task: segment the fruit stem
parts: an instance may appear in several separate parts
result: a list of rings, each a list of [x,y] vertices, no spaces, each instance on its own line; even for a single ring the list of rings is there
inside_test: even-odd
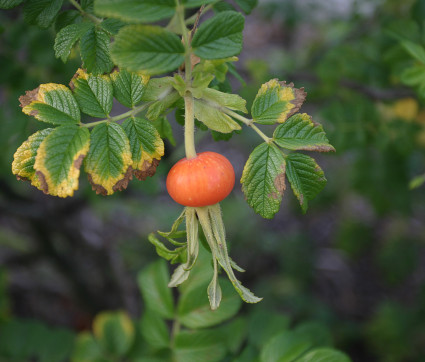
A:
[[[184,7],[177,1],[177,12],[182,33],[185,50],[185,76],[186,90],[184,98],[185,104],[185,128],[184,133],[186,158],[191,159],[197,157],[195,146],[194,133],[195,135],[194,112],[194,101],[193,96],[190,90],[192,83],[192,71],[191,56],[192,52],[190,40],[189,31],[185,24],[184,13]]]

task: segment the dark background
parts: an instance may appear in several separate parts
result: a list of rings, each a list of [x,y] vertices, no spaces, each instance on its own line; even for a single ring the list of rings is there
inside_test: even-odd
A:
[[[425,361],[425,187],[409,190],[409,180],[425,172],[425,92],[405,87],[400,79],[404,69],[415,62],[399,43],[403,39],[425,44],[425,6],[423,1],[385,1],[341,0],[325,1],[263,0],[246,21],[243,50],[237,68],[246,84],[230,76],[234,89],[251,103],[261,84],[274,77],[294,83],[309,93],[302,109],[323,125],[337,153],[314,155],[329,180],[326,188],[310,205],[309,211],[304,216],[288,185],[281,210],[271,222],[261,219],[245,202],[238,183],[234,191],[222,204],[232,257],[248,271],[241,278],[256,294],[264,297],[263,304],[279,313],[285,313],[295,322],[317,319],[330,327],[337,346],[357,361]],[[183,155],[182,127],[172,121],[177,147],[166,142],[166,154],[153,178],[142,182],[133,179],[127,190],[109,197],[96,196],[82,172],[80,187],[73,199],[61,199],[44,195],[26,183],[18,182],[10,172],[14,151],[31,134],[44,125],[21,113],[17,97],[43,83],[53,82],[67,84],[80,64],[77,51],[65,65],[53,55],[54,29],[42,30],[24,24],[20,10],[0,11],[0,232],[0,284],[6,285],[0,299],[1,313],[44,321],[48,324],[82,330],[90,327],[93,316],[101,310],[126,309],[134,318],[140,314],[141,303],[135,277],[138,271],[157,257],[146,237],[151,231],[168,229],[181,210],[165,192],[165,176],[172,164]],[[249,128],[227,141],[214,142],[208,133],[197,131],[198,150],[220,151],[232,161],[239,180],[248,155],[261,140]]]

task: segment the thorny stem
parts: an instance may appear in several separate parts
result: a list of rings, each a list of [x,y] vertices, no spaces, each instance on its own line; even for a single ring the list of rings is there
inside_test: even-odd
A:
[[[248,118],[242,116],[237,113],[226,108],[225,109],[224,107],[223,112],[239,120],[245,124],[246,125],[252,128],[265,142],[269,144],[273,142],[273,139],[267,136],[254,124],[252,119],[246,119]]]
[[[140,106],[136,107],[129,111],[113,117],[109,117],[103,120],[93,122],[89,123],[80,123],[80,126],[90,128],[103,123],[110,122],[115,122],[124,119],[128,117],[134,116],[141,112],[151,105],[154,102],[148,102]]]
[[[193,96],[190,90],[192,82],[192,70],[191,57],[192,51],[190,42],[189,31],[186,26],[184,16],[184,7],[180,5],[179,0],[176,0],[177,4],[177,13],[181,29],[183,36],[183,40],[185,48],[185,76],[186,90],[184,98],[185,104],[185,129],[184,133],[186,158],[189,159],[197,157],[195,146],[194,137],[195,130],[194,119],[194,101]]]
[[[92,21],[96,24],[100,24],[103,20],[98,18],[95,16],[85,11],[84,10],[79,3],[75,0],[69,0],[70,3],[80,12],[83,17],[86,17]]]

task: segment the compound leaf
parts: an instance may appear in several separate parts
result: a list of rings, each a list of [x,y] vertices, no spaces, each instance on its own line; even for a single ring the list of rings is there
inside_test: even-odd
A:
[[[242,33],[244,26],[244,17],[240,13],[232,11],[226,11],[218,14],[212,18],[208,19],[201,25],[193,38],[192,45],[195,54],[200,57],[206,59],[217,59],[229,57],[239,54],[242,48]]]
[[[117,35],[111,49],[111,53],[114,60],[120,67],[125,68],[130,71],[137,71],[147,75],[154,75],[174,70],[184,62],[184,47],[178,36],[172,32],[158,26],[142,25],[129,25],[121,29]]]
[[[262,85],[252,105],[251,111],[254,121],[261,124],[268,124],[283,123],[292,115],[298,111],[306,98],[306,94],[303,88],[299,89],[295,88],[292,83],[287,85],[286,82],[280,82],[276,79],[273,79]]]
[[[308,114],[302,113],[304,114],[297,114],[291,117],[286,121],[275,129],[273,138],[276,143],[281,147],[292,150],[303,150],[324,152],[335,151],[334,147],[330,145],[322,126],[314,123]]]
[[[58,125],[79,123],[80,119],[80,110],[77,103],[70,90],[64,85],[52,83],[43,84],[31,91],[27,91],[25,95],[19,98],[23,112],[28,115],[34,116],[38,120]]]
[[[134,171],[134,175],[140,180],[144,180],[147,177],[153,175],[160,160],[164,153],[164,144],[156,128],[148,121],[142,118],[130,117],[122,124],[123,128],[129,139],[132,156],[132,167]]]
[[[132,176],[132,171],[131,166],[133,162],[128,138],[123,129],[119,124],[113,123],[103,123],[96,126],[91,133],[91,140],[90,149],[85,160],[85,170],[88,174],[89,180],[97,194],[110,195],[116,191],[120,191],[126,188]]]
[[[308,201],[314,198],[324,187],[326,183],[326,179],[323,172],[314,159],[306,155],[298,153],[292,153],[287,156],[286,161],[287,166],[286,169],[286,173],[288,180],[295,195],[298,199],[301,207],[304,213],[307,211],[308,205]]]
[[[80,173],[80,166],[89,149],[90,139],[90,134],[87,129],[74,125],[64,125],[54,129],[42,142],[39,147],[35,161],[34,166],[42,191],[47,194],[62,197],[73,196],[74,191],[78,189],[78,181]]]
[[[96,0],[94,6],[95,12],[101,16],[118,18],[124,21],[135,23],[146,23],[153,22],[171,17],[175,11],[176,4],[174,0]]]
[[[249,205],[253,208],[255,212],[265,218],[270,219],[278,212],[282,199],[283,194],[286,188],[285,183],[285,159],[281,151],[275,145],[264,143],[254,149],[247,161],[244,168],[241,180],[243,192]]]
[[[43,140],[53,131],[53,128],[49,128],[37,132],[30,136],[17,150],[14,155],[14,159],[12,163],[12,171],[16,176],[19,180],[23,180],[30,181],[33,186],[40,188],[40,183],[35,173],[34,165],[38,149]]]
[[[111,79],[106,75],[101,75],[97,76],[89,74],[82,69],[78,69],[70,83],[70,86],[79,105],[82,112],[91,116],[100,118],[108,116],[112,108],[113,102],[113,89]]]
[[[114,71],[111,75],[112,83],[115,97],[120,103],[129,108],[131,108],[138,104],[141,100],[150,78],[147,76],[134,72],[129,72],[123,69],[119,71]]]
[[[109,51],[110,37],[106,31],[97,27],[92,27],[82,36],[80,44],[80,49],[83,66],[89,73],[98,74],[109,73],[114,65],[110,57]]]
[[[84,22],[80,23],[77,23],[66,26],[59,31],[56,36],[55,41],[54,47],[55,53],[56,58],[61,58],[62,62],[66,62],[70,54],[71,50],[73,46],[88,30],[95,25],[91,22]]]
[[[37,25],[41,28],[47,28],[54,22],[55,18],[62,6],[63,0],[27,0],[24,5],[24,17],[26,21],[30,24]]]

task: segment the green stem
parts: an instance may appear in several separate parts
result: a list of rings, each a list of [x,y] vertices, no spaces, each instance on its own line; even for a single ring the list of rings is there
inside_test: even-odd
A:
[[[116,116],[107,118],[102,120],[89,123],[80,123],[80,126],[90,128],[103,123],[110,122],[114,122],[119,121],[126,118],[134,116],[141,112],[151,105],[154,102],[148,102],[144,104],[126,112]]]
[[[183,37],[185,49],[185,76],[186,90],[184,98],[185,104],[185,129],[184,133],[186,158],[189,159],[197,157],[194,138],[195,131],[194,116],[194,101],[193,96],[190,90],[192,82],[192,70],[191,57],[192,51],[190,42],[189,31],[186,26],[184,16],[184,7],[180,5],[179,0],[176,0],[177,4],[177,13]]]
[[[273,142],[272,138],[271,138],[267,136],[254,124],[252,119],[246,119],[248,118],[242,116],[237,113],[226,108],[225,107],[222,111],[227,114],[239,120],[245,124],[246,125],[250,127],[267,143],[271,143]]]
[[[83,17],[86,17],[92,21],[96,24],[100,24],[103,20],[98,18],[95,16],[91,14],[86,12],[76,0],[69,0],[70,3],[80,12]]]

